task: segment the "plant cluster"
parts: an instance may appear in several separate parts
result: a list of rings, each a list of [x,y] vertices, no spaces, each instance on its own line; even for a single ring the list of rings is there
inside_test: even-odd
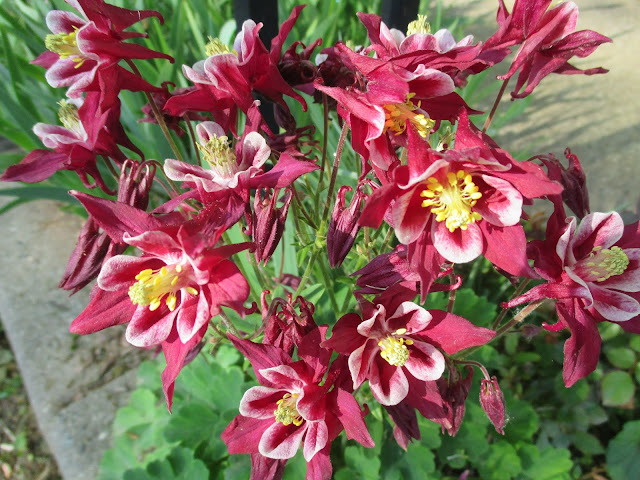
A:
[[[46,51],[31,63],[44,67],[49,85],[67,90],[59,110],[60,126],[38,123],[33,129],[44,145],[4,172],[1,180],[37,183],[62,170],[75,172],[85,187],[100,194],[71,190],[89,215],[59,287],[74,293],[95,281],[88,306],[71,324],[71,333],[86,334],[126,323],[126,340],[136,347],[162,350],[167,364],[161,376],[167,407],[172,408],[176,380],[184,366],[200,355],[204,345],[231,345],[249,361],[259,385],[243,391],[237,416],[223,429],[221,438],[230,454],[251,454],[251,479],[282,478],[287,461],[302,451],[308,479],[329,479],[332,474],[332,445],[342,434],[367,448],[380,449],[366,420],[372,410],[385,411],[396,443],[406,451],[427,419],[453,437],[464,427],[465,403],[471,389],[479,386],[479,405],[498,433],[505,434],[505,395],[485,364],[470,355],[518,328],[542,303],[553,300],[558,322],[520,330],[524,335],[569,330],[564,347],[563,381],[568,388],[597,368],[601,344],[598,323],[613,322],[632,334],[640,332],[640,224],[624,225],[619,213],[590,213],[584,174],[577,156],[566,150],[567,166],[550,154],[517,161],[486,133],[500,99],[515,76],[514,100],[529,96],[547,74],[601,74],[602,68],[579,70],[568,62],[573,56],[586,57],[609,38],[589,30],[574,32],[579,9],[572,1],[550,7],[551,0],[516,1],[511,13],[499,0],[496,31],[487,41],[475,43],[470,35],[459,41],[445,28],[432,33],[424,15],[410,24],[407,33],[388,28],[377,15],[359,13],[370,43],[366,48],[339,42],[321,49],[322,41],[285,43],[304,7],[295,7],[267,48],[260,36],[261,25],[247,19],[232,46],[211,37],[201,60],[181,68],[190,85],[177,89],[169,80],[156,86],[141,73],[137,60],[173,61],[173,57],[135,41],[146,34],[128,29],[139,22],[164,21],[159,11],[123,9],[99,0],[66,0],[78,13],[54,9],[47,16]],[[455,312],[459,289],[481,262],[488,262],[516,289],[499,314],[482,326]],[[123,91],[142,92],[148,100],[140,121],[158,124],[176,158],[148,159],[120,119]],[[473,78],[508,59],[510,63],[494,106],[481,130],[470,119],[479,113],[458,92]],[[537,200],[553,208],[544,233],[533,229],[523,208]],[[436,292],[447,292],[445,305],[430,304]],[[322,115],[301,121],[307,108]],[[341,132],[335,144],[329,137],[337,124]],[[510,308],[523,305],[515,315],[507,319]]]

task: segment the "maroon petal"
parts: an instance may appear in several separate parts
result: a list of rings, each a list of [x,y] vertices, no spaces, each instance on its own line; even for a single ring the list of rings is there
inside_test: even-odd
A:
[[[253,454],[258,452],[260,439],[266,429],[273,425],[273,418],[269,419],[257,419],[238,415],[225,429],[221,435],[222,440],[224,441],[230,454]]]
[[[476,326],[462,317],[439,310],[429,310],[432,315],[432,320],[427,328],[421,332],[415,333],[411,336],[424,338],[426,342],[431,344],[443,350],[448,354],[451,355],[465,349],[486,344],[495,336],[495,331]]]
[[[171,412],[172,403],[175,381],[186,361],[188,355],[195,348],[205,335],[207,327],[205,325],[197,334],[193,336],[189,342],[185,343],[181,342],[176,329],[173,328],[166,340],[162,342],[162,347],[166,362],[166,366],[161,375],[163,388],[169,411]]]
[[[599,358],[601,340],[595,320],[583,310],[578,300],[570,300],[556,303],[556,307],[559,318],[571,330],[571,337],[565,342],[564,352],[563,378],[566,387],[570,387],[576,382],[596,369]]]
[[[264,369],[290,363],[292,360],[284,351],[276,347],[270,345],[254,343],[248,340],[238,338],[230,334],[226,334],[233,344],[244,356],[248,358],[252,365],[257,378],[260,383],[264,385],[279,388],[279,386],[273,385],[264,378],[260,372]]]
[[[0,178],[0,180],[10,182],[15,182],[19,181],[29,183],[37,183],[45,180],[58,171],[64,168],[69,159],[68,154],[62,153],[58,153],[43,149],[37,149],[28,154],[20,163],[8,167]]]
[[[375,444],[368,431],[367,426],[364,420],[364,413],[361,409],[356,399],[348,392],[338,387],[334,412],[343,426],[345,430],[348,439],[355,440],[367,448],[373,448]]]
[[[73,321],[70,326],[69,332],[82,335],[93,333],[115,325],[119,325],[128,322],[136,310],[136,305],[132,304],[127,291],[109,292],[102,290],[97,285],[92,289],[90,302],[87,306]]]

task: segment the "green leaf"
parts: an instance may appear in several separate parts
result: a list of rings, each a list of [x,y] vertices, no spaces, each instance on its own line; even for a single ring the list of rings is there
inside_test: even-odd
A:
[[[603,349],[608,360],[611,364],[617,368],[622,369],[627,369],[634,365],[636,360],[636,356],[634,352],[627,347],[611,347]]]
[[[607,471],[612,480],[626,480],[636,478],[640,468],[640,421],[637,420],[626,423],[621,431],[609,442],[606,453]]]
[[[126,472],[123,477],[124,480],[163,480],[167,479],[178,480],[209,480],[209,472],[204,463],[200,459],[195,459],[191,450],[186,448],[176,447],[167,458],[150,463],[145,470],[137,469]]]
[[[500,440],[492,445],[485,457],[484,460],[478,467],[481,478],[488,480],[509,480],[518,477],[522,470],[521,461],[514,447],[508,442],[504,440]]]
[[[556,448],[549,446],[543,450],[539,450],[535,445],[525,445],[519,451],[522,464],[524,478],[535,480],[570,480],[569,473],[573,467],[569,450],[562,448]]]
[[[586,432],[575,432],[572,436],[572,442],[576,448],[577,448],[582,452],[588,455],[598,455],[604,453],[604,449],[599,439],[593,435]]]
[[[347,446],[344,453],[346,465],[358,474],[351,479],[376,480],[379,478],[379,472],[381,464],[379,458],[369,458],[364,451],[364,447],[358,446]]]
[[[534,434],[538,429],[539,416],[534,409],[528,402],[514,398],[510,398],[507,394],[506,399],[506,406],[507,422],[505,426],[505,436],[509,441],[514,442],[520,440],[530,440]]]
[[[629,340],[629,345],[634,351],[639,352],[640,352],[640,336],[638,335],[633,335]]]
[[[633,380],[627,372],[619,371],[612,371],[605,375],[601,382],[602,398],[602,403],[606,406],[620,406],[629,404],[633,399],[635,391]]]

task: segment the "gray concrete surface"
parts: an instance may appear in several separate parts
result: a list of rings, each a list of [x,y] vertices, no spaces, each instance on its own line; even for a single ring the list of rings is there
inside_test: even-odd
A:
[[[82,223],[77,217],[61,212],[58,205],[50,202],[38,202],[20,206],[3,216],[0,240],[0,316],[13,348],[40,426],[55,456],[65,480],[86,480],[94,477],[99,459],[110,441],[111,423],[116,408],[125,402],[134,382],[134,372],[128,369],[137,363],[131,348],[124,344],[121,330],[115,329],[86,337],[74,338],[68,332],[68,324],[87,303],[86,291],[70,298],[56,287]],[[589,77],[552,75],[541,82],[526,113],[494,137],[505,149],[512,151],[526,150],[533,154],[553,152],[560,158],[568,145],[584,164],[590,188],[592,211],[620,210],[628,221],[638,219],[640,191],[636,185],[640,172],[640,145],[638,132],[640,127],[639,88],[640,2],[636,0],[616,0],[603,4],[595,0],[577,0],[580,10],[578,29],[592,29],[613,38],[614,43],[601,46],[590,58],[574,61],[581,68],[601,66],[611,69],[609,74]],[[479,15],[482,21],[469,27],[467,33],[475,34],[477,40],[486,39],[491,32],[497,2],[493,0],[448,0],[454,12],[469,15]],[[503,109],[510,100],[505,97]]]
[[[135,383],[135,368],[139,355],[123,341],[123,330],[116,329],[84,337],[74,336],[68,333],[69,324],[88,302],[88,292],[81,292],[71,298],[57,286],[82,223],[77,216],[62,212],[59,205],[52,202],[34,202],[14,209],[3,215],[0,239],[0,263],[3,273],[0,277],[0,317],[13,350],[39,425],[55,457],[64,480],[86,480],[94,478],[101,455],[110,444],[111,426],[116,409],[125,404]]]

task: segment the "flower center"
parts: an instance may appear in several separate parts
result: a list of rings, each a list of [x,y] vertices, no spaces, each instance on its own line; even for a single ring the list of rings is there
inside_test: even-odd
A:
[[[58,113],[59,118],[64,127],[70,130],[75,131],[80,124],[80,121],[78,113],[78,107],[72,103],[65,100],[62,100],[58,103],[60,106]]]
[[[209,41],[205,47],[205,52],[207,56],[211,56],[232,53],[237,55],[236,51],[231,49],[219,39],[209,36]]]
[[[431,27],[427,20],[427,16],[425,15],[418,14],[418,18],[408,24],[407,29],[407,36],[418,33],[421,34],[431,34]]]
[[[469,173],[461,169],[457,173],[447,172],[447,181],[442,184],[434,177],[429,177],[427,187],[419,194],[426,199],[421,203],[422,207],[431,207],[431,212],[435,214],[438,222],[444,221],[447,228],[452,232],[459,228],[466,230],[468,224],[481,220],[482,216],[478,212],[473,212],[472,208],[482,196]]]
[[[407,349],[407,345],[413,345],[413,340],[396,336],[405,334],[407,330],[405,328],[401,328],[392,334],[388,335],[378,342],[378,344],[381,348],[380,354],[390,365],[397,366],[403,366],[409,358],[409,350]]]
[[[163,297],[167,296],[165,302],[170,311],[175,311],[177,300],[176,294],[180,289],[184,287],[184,273],[180,282],[180,275],[185,270],[181,264],[164,266],[158,270],[146,269],[140,272],[135,278],[138,281],[130,287],[128,294],[133,304],[140,305],[149,305],[149,309],[153,311],[159,308],[162,302]],[[197,295],[199,291],[188,285],[185,290],[192,295]]]
[[[209,139],[205,145],[198,143],[197,146],[203,155],[204,160],[210,165],[211,169],[215,171],[221,176],[225,178],[233,177],[237,170],[237,162],[235,154],[229,145],[227,136],[214,136]]]
[[[407,127],[407,122],[413,125],[422,138],[426,138],[435,124],[434,120],[427,118],[422,114],[417,114],[413,112],[421,106],[419,102],[417,107],[411,100],[415,95],[415,93],[408,93],[406,102],[402,104],[387,104],[383,106],[385,113],[385,119],[384,132],[390,129],[397,135],[404,133]]]
[[[84,59],[82,54],[78,48],[76,38],[77,28],[74,26],[74,31],[69,33],[48,34],[45,38],[45,47],[52,52],[58,54],[61,60],[71,58],[73,62],[77,62],[76,68],[80,67],[83,63],[85,59]]]
[[[593,248],[588,257],[578,262],[576,270],[580,277],[586,281],[592,281],[602,282],[613,276],[622,274],[627,268],[629,264],[629,260],[627,256],[620,247],[615,246],[610,249],[603,249],[600,245]]]
[[[286,393],[281,400],[277,401],[277,408],[274,412],[276,422],[279,422],[286,426],[293,423],[295,426],[299,426],[303,423],[303,419],[297,410],[296,405],[298,394],[292,394]]]

